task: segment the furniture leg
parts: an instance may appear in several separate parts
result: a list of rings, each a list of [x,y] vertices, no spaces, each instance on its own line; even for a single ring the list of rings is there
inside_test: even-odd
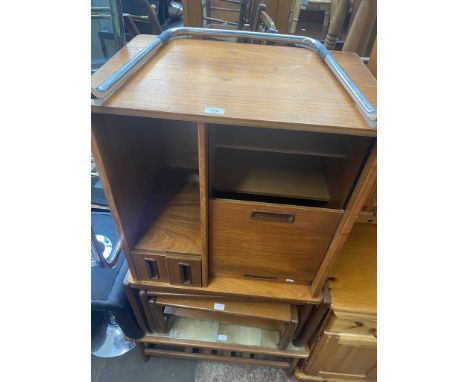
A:
[[[329,303],[328,296],[324,297],[324,302],[320,305],[310,314],[308,319],[304,326],[304,329],[298,338],[296,338],[293,342],[295,346],[303,346],[308,343],[314,335],[318,330],[321,324],[329,311]]]
[[[330,10],[328,9],[324,11],[324,17],[322,29],[322,35],[326,34],[328,30],[330,18]]]
[[[149,356],[145,354],[145,350],[147,345],[142,343],[137,343],[136,345],[140,355],[143,362],[147,362],[148,361],[150,357]]]
[[[153,320],[158,329],[159,332],[167,332],[167,325],[164,316],[163,311],[163,307],[157,305],[154,297],[148,300],[148,304],[150,309]]]
[[[148,298],[145,290],[140,290],[139,293],[140,300],[149,326],[150,332],[157,332],[158,328],[157,327],[153,321],[151,311],[148,302]]]
[[[278,346],[279,351],[280,350],[286,350],[291,341],[292,341],[298,325],[298,316],[297,307],[294,305],[292,305],[291,308],[292,317],[291,322],[286,325],[286,327],[281,335]]]
[[[305,325],[312,311],[315,306],[310,304],[301,307],[299,320],[296,330],[293,337],[294,340],[299,336]]]
[[[150,331],[147,324],[143,314],[143,308],[135,296],[136,292],[133,288],[131,288],[128,282],[128,274],[124,281],[124,290],[127,298],[135,316],[137,322],[140,327],[145,333],[149,333]]]
[[[350,28],[347,36],[343,46],[343,51],[350,51],[359,53],[360,41],[367,23],[366,21],[370,12],[371,0],[361,0],[356,15]]]
[[[349,0],[340,0],[335,12],[332,17],[331,23],[326,36],[325,40],[325,44],[326,48],[331,50],[335,48],[336,43],[338,36],[342,29],[345,17],[349,7]]]
[[[285,373],[288,377],[291,376],[299,361],[299,358],[290,358],[289,361],[290,366],[286,369],[285,368]]]

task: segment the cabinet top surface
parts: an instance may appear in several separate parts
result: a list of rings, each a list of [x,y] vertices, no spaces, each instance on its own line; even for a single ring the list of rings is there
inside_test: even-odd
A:
[[[369,128],[349,96],[325,64],[316,53],[301,48],[215,41],[182,39],[170,42],[162,50],[119,90],[101,105],[92,100],[92,112],[219,123],[339,133],[358,135],[376,136],[376,129]],[[347,52],[333,52],[335,58],[372,104],[376,106],[376,80],[356,54]],[[96,87],[106,78],[146,46],[155,37],[150,35],[139,35],[131,41],[92,76],[92,86]],[[224,114],[212,114],[204,112],[206,108],[224,109]]]
[[[377,227],[372,224],[363,224],[357,223],[353,228],[351,233],[339,255],[333,271],[331,273],[332,278],[329,283],[331,294],[331,304],[334,311],[344,313],[361,313],[371,315],[377,315]]]

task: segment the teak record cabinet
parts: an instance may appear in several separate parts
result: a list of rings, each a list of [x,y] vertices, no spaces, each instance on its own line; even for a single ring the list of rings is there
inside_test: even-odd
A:
[[[376,177],[376,129],[368,126],[348,95],[316,53],[294,47],[214,41],[178,39],[170,42],[118,91],[102,103],[92,101],[92,149],[108,202],[123,242],[123,246],[133,280],[149,287],[204,290],[215,288],[226,293],[308,302],[317,301],[336,256],[347,236]],[[376,103],[376,81],[356,54],[336,52],[332,54],[372,104]],[[154,36],[139,35],[92,76],[92,86],[96,86],[151,42]]]

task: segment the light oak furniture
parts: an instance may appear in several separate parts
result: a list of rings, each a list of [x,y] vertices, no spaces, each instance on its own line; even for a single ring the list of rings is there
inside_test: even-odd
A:
[[[265,356],[286,357],[286,362],[274,364],[292,371],[299,359],[308,357],[307,343],[310,336],[306,322],[323,300],[322,289],[336,258],[369,194],[376,176],[376,129],[368,125],[345,90],[315,52],[293,47],[214,41],[177,39],[169,43],[117,92],[104,101],[92,101],[92,147],[95,160],[129,266],[127,292],[138,321],[147,334],[141,341],[144,355],[166,355],[226,360],[256,362]],[[357,55],[337,52],[334,56],[373,105],[376,100],[376,81]],[[154,36],[139,35],[91,77],[94,88],[149,44]],[[179,336],[173,331],[181,325],[190,327],[193,333],[199,325],[218,327],[197,337]],[[228,328],[235,341],[228,346],[209,339],[213,335],[228,335],[218,328]],[[265,313],[274,308],[289,314],[277,320]],[[245,341],[252,329],[258,341],[250,346]],[[223,304],[228,311],[215,311],[214,304]],[[154,345],[175,346],[178,350],[160,349]],[[298,346],[291,343],[293,339],[303,343]],[[219,355],[218,350],[232,353]]]
[[[350,27],[343,46],[343,50],[355,52],[361,56],[369,56],[376,36],[377,18],[377,0],[356,0],[352,10]]]
[[[353,4],[349,29],[346,36],[343,47],[343,51],[350,51],[366,57],[369,55],[376,37],[377,11],[377,0],[356,0]],[[345,18],[349,10],[350,0],[340,0],[336,9],[333,14],[329,29],[325,39],[325,46],[329,49],[334,49],[339,33],[342,31]]]
[[[291,33],[290,28],[293,21],[296,0],[264,0],[259,2],[266,5],[264,12],[269,16],[280,33]],[[183,18],[184,26],[197,27],[203,27],[203,15],[202,0],[182,0],[183,12]],[[214,14],[208,17],[221,19],[237,24],[239,13],[217,9]],[[234,4],[228,4],[228,2],[219,0],[218,1],[212,0],[216,8],[238,10],[240,5]],[[230,27],[236,28],[236,24]]]
[[[343,28],[343,24],[347,13],[348,13],[350,4],[350,0],[340,0],[335,10],[331,17],[332,17],[330,25],[324,42],[327,49],[334,49],[337,41],[339,34]]]
[[[368,224],[358,223],[354,227],[350,236],[347,241],[331,274],[329,283],[330,295],[330,308],[324,316],[321,326],[311,344],[311,356],[295,372],[295,377],[300,380],[323,381],[375,381],[377,377],[377,329],[376,250],[377,228],[375,224]]]

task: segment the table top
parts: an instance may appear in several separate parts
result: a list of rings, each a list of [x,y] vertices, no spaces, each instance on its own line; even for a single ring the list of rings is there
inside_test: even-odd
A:
[[[241,125],[370,136],[376,136],[376,129],[368,127],[349,96],[325,64],[316,53],[302,48],[189,39],[178,39],[170,42],[125,85],[101,105],[92,100],[92,112],[102,113]],[[376,80],[357,55],[349,52],[332,52],[336,59],[372,104],[376,107]],[[95,87],[148,44],[155,36],[139,34],[92,76],[92,86]],[[223,115],[205,113],[206,108],[224,109]]]
[[[339,255],[333,271],[331,273],[331,279],[329,285],[331,296],[331,306],[334,311],[349,313],[359,313],[371,315],[377,315],[377,226],[372,224],[367,224],[357,223],[353,228],[351,233]]]
[[[312,297],[310,293],[310,285],[280,283],[268,281],[224,277],[218,276],[211,279],[207,287],[195,287],[180,285],[172,285],[163,282],[140,280],[134,280],[130,272],[128,274],[128,281],[131,286],[135,288],[146,288],[150,290],[156,290],[169,293],[203,294],[207,297],[214,296],[222,296],[226,297],[251,299],[265,301],[281,301],[293,304],[320,304],[323,299],[322,294]]]

